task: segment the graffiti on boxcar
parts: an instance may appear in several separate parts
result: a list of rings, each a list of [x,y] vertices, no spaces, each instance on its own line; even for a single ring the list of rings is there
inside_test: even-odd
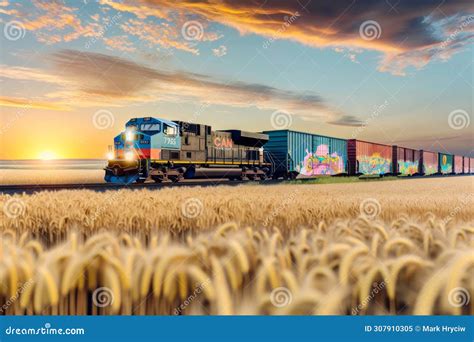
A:
[[[441,167],[441,173],[451,173],[452,171],[452,164],[449,162],[448,157],[447,155],[443,155],[441,159],[441,164],[440,169]]]
[[[342,156],[339,156],[337,152],[330,154],[328,146],[323,144],[318,146],[316,151],[313,153],[306,150],[306,155],[300,165],[298,165],[296,169],[300,174],[308,176],[317,175],[333,175],[345,172],[344,171],[344,161]]]
[[[383,174],[390,173],[391,165],[391,160],[387,158],[382,157],[379,153],[375,153],[370,156],[361,156],[358,158],[359,168],[359,173],[366,174]]]
[[[426,164],[425,162],[424,167],[424,174],[426,175],[430,175],[434,174],[438,172],[437,167],[437,165],[430,164]]]
[[[403,175],[413,175],[417,173],[418,171],[418,161],[398,161],[399,173],[401,173]]]

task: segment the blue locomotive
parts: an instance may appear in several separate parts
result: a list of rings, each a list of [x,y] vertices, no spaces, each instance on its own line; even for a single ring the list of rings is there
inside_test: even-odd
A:
[[[150,180],[157,182],[170,181],[177,182],[184,178],[215,177],[234,179],[265,179],[271,175],[271,163],[265,161],[263,147],[268,140],[268,135],[237,130],[212,130],[211,126],[178,121],[171,121],[149,117],[143,118],[133,118],[126,123],[125,130],[114,138],[114,147],[109,158],[105,178],[106,182],[126,184],[135,182],[140,183]]]

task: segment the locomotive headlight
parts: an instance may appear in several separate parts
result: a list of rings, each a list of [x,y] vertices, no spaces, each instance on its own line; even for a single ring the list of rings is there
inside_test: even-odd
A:
[[[130,151],[125,153],[125,158],[127,161],[131,161],[135,159],[135,156],[133,152]]]
[[[113,152],[108,152],[107,155],[107,159],[109,160],[113,160],[114,158],[115,157]]]
[[[133,131],[128,130],[125,135],[126,135],[126,141],[133,141],[134,139],[134,135],[135,135]]]

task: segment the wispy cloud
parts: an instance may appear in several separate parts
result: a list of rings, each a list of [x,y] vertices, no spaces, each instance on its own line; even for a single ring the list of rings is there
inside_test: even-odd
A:
[[[339,118],[335,120],[327,122],[333,125],[343,126],[358,127],[362,127],[364,124],[364,122],[358,118],[354,116],[350,115],[344,115]]]
[[[223,45],[222,45],[217,48],[213,49],[212,50],[213,54],[217,57],[222,57],[226,55],[227,53],[227,47]]]
[[[297,93],[259,84],[218,80],[205,75],[185,72],[167,72],[148,67],[122,58],[97,53],[63,50],[51,56],[56,70],[60,70],[66,81],[74,84],[78,92],[92,96],[97,96],[106,101],[116,102],[122,100],[133,101],[134,97],[149,101],[176,101],[191,100],[215,104],[220,104],[238,107],[256,106],[262,109],[283,109],[293,112],[297,115],[317,117],[325,119],[335,119],[339,115],[331,109],[319,95],[312,93]]]
[[[65,102],[78,107],[103,106],[124,106],[136,103],[164,101],[172,102],[195,101],[203,103],[224,105],[236,107],[255,107],[267,110],[285,110],[303,118],[324,121],[336,122],[341,125],[354,125],[356,118],[349,122],[345,116],[331,108],[319,95],[312,92],[294,92],[261,84],[220,80],[205,75],[186,72],[169,72],[156,69],[122,58],[98,53],[62,50],[51,55],[48,60],[54,65],[51,71],[16,67],[4,69],[0,76],[23,80],[29,79],[41,82],[51,83],[57,86],[57,90],[43,95],[43,99],[49,99],[54,107],[60,108]]]
[[[4,96],[0,96],[0,106],[20,108],[27,108],[42,109],[58,111],[66,111],[70,109],[67,106],[55,104],[50,102],[40,101],[24,98],[8,97]]]

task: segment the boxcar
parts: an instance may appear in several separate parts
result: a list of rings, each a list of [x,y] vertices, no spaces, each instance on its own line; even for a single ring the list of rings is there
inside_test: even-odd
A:
[[[423,151],[422,150],[421,157],[421,162],[422,168],[421,173],[426,176],[431,175],[438,173],[439,158],[437,152]]]
[[[455,155],[454,158],[454,169],[453,173],[456,174],[462,174],[463,172],[463,157],[458,155]]]
[[[474,174],[474,158],[469,158],[470,172],[472,174]]]
[[[349,172],[352,175],[357,175],[361,174],[366,175],[381,175],[390,174],[392,171],[392,145],[387,145],[357,140],[351,138],[348,142],[348,150]]]
[[[439,173],[444,174],[449,174],[453,173],[453,155],[449,154],[441,153],[439,153]]]
[[[402,147],[397,146],[393,146],[392,158],[393,160],[393,172],[396,176],[397,174],[404,175],[413,175],[421,173],[420,166],[421,152],[418,150]]]
[[[463,173],[465,174],[469,174],[470,172],[470,166],[469,161],[470,163],[470,158],[468,157],[463,157]]]
[[[285,177],[295,178],[299,175],[312,177],[310,176],[332,175],[347,174],[347,141],[343,139],[312,134],[289,130],[277,130],[273,131],[266,131],[263,133],[269,136],[269,141],[264,145],[264,149],[274,165],[274,178]]]

